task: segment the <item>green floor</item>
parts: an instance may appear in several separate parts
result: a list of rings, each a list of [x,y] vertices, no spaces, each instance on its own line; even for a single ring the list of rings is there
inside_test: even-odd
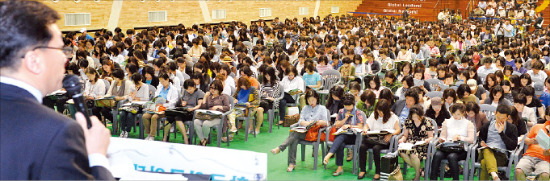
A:
[[[289,132],[289,128],[281,126],[279,130],[275,125],[272,133],[268,133],[269,125],[267,121],[265,121],[260,133],[255,139],[253,135],[249,135],[248,143],[244,141],[244,133],[243,129],[239,130],[239,135],[235,135],[234,139],[230,144],[229,148],[234,149],[254,151],[268,154],[268,180],[348,180],[357,179],[357,175],[352,174],[352,162],[344,162],[344,174],[337,177],[332,177],[332,172],[336,170],[335,162],[332,158],[326,171],[323,167],[321,151],[319,151],[319,158],[317,170],[313,170],[312,146],[306,146],[305,161],[301,161],[300,146],[298,148],[296,167],[293,172],[286,172],[287,164],[287,151],[282,152],[277,155],[274,155],[269,151],[282,143],[287,137]],[[410,167],[408,169],[407,175],[403,175],[405,180],[409,180],[414,178],[414,169]],[[171,135],[170,142],[183,143],[182,135],[178,132],[175,140],[172,133]],[[367,171],[366,180],[371,180],[374,175],[374,168]],[[130,132],[130,137],[137,138],[140,132]],[[209,146],[216,146],[215,136],[214,138]],[[157,136],[155,140],[159,141],[162,140],[162,136]],[[227,148],[226,142],[220,146]],[[444,180],[452,180],[451,178],[447,178]],[[118,137],[118,135],[113,135],[114,137]],[[404,161],[400,160],[401,164]],[[215,133],[210,134],[215,135]]]

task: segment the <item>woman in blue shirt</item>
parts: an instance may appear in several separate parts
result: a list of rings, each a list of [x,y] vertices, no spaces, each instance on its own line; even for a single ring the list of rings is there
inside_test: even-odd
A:
[[[348,129],[355,128],[362,129],[364,122],[366,119],[365,113],[355,107],[355,97],[350,94],[345,94],[343,100],[344,108],[339,110],[336,121],[334,124],[334,127],[342,129]],[[337,171],[333,172],[333,176],[340,176],[343,172],[343,164],[344,148],[346,144],[354,144],[356,137],[354,134],[340,134],[335,137],[333,144],[328,153],[324,158],[323,164],[328,164],[329,160],[332,155],[336,154],[336,159]]]
[[[306,86],[313,89],[318,90],[322,85],[321,80],[322,82],[322,78],[320,74],[316,72],[315,71],[315,67],[313,64],[313,62],[309,63],[306,62],[305,69],[306,73],[302,76],[302,78],[304,81]]]
[[[319,95],[313,90],[307,90],[306,93],[307,105],[303,109],[300,115],[300,119],[297,123],[301,126],[307,126],[316,121],[317,121],[316,125],[323,126],[328,126],[327,109],[322,105],[318,105],[319,99]],[[306,133],[290,132],[289,136],[282,144],[275,148],[270,151],[274,154],[277,154],[289,147],[288,160],[288,165],[287,172],[292,172],[295,166],[296,162],[297,144],[301,141],[305,139]]]
[[[155,93],[155,97],[160,97],[165,99],[167,102],[161,105],[168,109],[174,108],[176,103],[178,99],[178,93],[177,88],[174,87],[170,81],[169,75],[165,72],[161,72],[159,76],[159,81],[160,83]],[[153,141],[156,134],[157,128],[157,120],[164,117],[164,110],[163,112],[151,114],[152,113],[146,113],[142,115],[145,129],[145,133],[149,135],[145,140]],[[161,106],[158,103],[157,106]]]

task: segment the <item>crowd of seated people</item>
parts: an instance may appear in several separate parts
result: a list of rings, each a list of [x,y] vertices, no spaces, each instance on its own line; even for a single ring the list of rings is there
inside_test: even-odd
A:
[[[524,143],[527,151],[514,170],[519,179],[535,173],[540,179],[548,179],[549,151],[541,148],[535,139],[539,129],[548,134],[550,95],[550,29],[541,27],[537,23],[541,13],[532,12],[531,2],[506,1],[481,1],[475,12],[494,19],[461,19],[460,12],[450,15],[443,11],[438,22],[421,22],[413,18],[405,20],[393,17],[347,16],[333,16],[278,20],[253,22],[249,25],[239,22],[187,27],[181,24],[174,27],[153,27],[138,31],[129,29],[124,32],[118,27],[113,32],[104,30],[92,34],[85,31],[67,33],[64,38],[65,46],[74,49],[67,66],[67,74],[79,74],[84,84],[84,95],[93,114],[103,119],[105,123],[116,123],[113,119],[120,119],[120,137],[129,137],[137,115],[142,115],[139,124],[143,124],[146,140],[155,140],[159,124],[163,127],[163,142],[167,140],[173,126],[182,133],[186,144],[193,143],[188,134],[195,134],[200,145],[207,145],[212,127],[223,123],[225,131],[236,132],[241,129],[258,135],[269,110],[278,109],[279,119],[274,124],[284,124],[289,103],[299,107],[300,117],[298,124],[306,126],[314,120],[320,126],[369,131],[393,130],[376,142],[365,135],[357,156],[348,151],[347,161],[355,156],[359,159],[359,178],[363,178],[366,173],[367,154],[374,153],[375,179],[380,178],[380,152],[389,148],[389,142],[395,139],[399,143],[460,141],[485,147],[513,150]],[[459,179],[458,161],[466,159],[466,152],[452,153],[437,150],[433,156],[431,173],[422,173],[421,162],[426,159],[427,144],[412,151],[398,154],[416,171],[414,180],[422,176],[437,179],[441,160],[447,159],[452,179]],[[162,111],[150,111],[126,109],[119,110],[119,118],[113,118],[112,114],[118,107],[100,106],[93,102],[104,97],[114,97],[114,101],[156,101],[153,105],[171,109],[182,109],[184,113],[167,115]],[[486,148],[478,154],[481,158],[481,179],[502,179],[496,170],[507,156]],[[355,136],[339,135],[323,160],[326,165],[334,154],[337,168],[333,175],[338,177],[343,171],[344,144],[352,144]],[[285,142],[271,151],[276,154],[289,148],[287,171],[293,171],[296,163],[296,147],[306,134],[291,132]],[[68,98],[53,99],[46,97],[43,103],[63,113]],[[323,81],[327,71],[340,73],[340,80],[328,88]],[[200,109],[230,113],[227,117],[197,114]],[[244,127],[235,117],[248,116],[256,126]],[[483,112],[485,106],[494,107],[493,116]],[[243,112],[235,111],[237,105],[251,108]],[[504,17],[501,13],[500,7],[510,11]],[[185,126],[193,124],[195,130],[188,130]],[[232,142],[232,134],[222,140]],[[326,91],[325,96],[318,91]]]

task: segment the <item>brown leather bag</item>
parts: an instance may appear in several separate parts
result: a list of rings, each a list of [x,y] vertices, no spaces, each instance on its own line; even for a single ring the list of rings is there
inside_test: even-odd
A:
[[[294,115],[287,115],[286,114],[285,119],[283,123],[283,127],[290,127],[290,125],[297,123],[300,117],[300,114],[296,114]]]

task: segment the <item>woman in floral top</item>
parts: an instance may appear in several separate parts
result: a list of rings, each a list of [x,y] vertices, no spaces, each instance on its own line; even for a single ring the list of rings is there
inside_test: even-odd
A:
[[[420,141],[424,141],[424,143],[414,147],[412,151],[402,150],[400,151],[400,155],[406,163],[412,166],[415,170],[415,176],[414,180],[418,180],[421,174],[420,173],[421,169],[420,166],[421,160],[426,159],[426,156],[428,144],[433,138],[434,127],[430,118],[424,116],[422,106],[416,105],[411,107],[408,119],[404,123],[404,133],[400,140],[399,138],[399,143],[408,143],[415,144]]]

